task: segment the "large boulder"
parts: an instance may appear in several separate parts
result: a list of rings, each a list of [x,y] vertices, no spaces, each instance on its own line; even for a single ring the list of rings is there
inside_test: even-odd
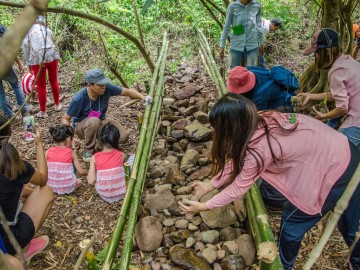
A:
[[[162,226],[156,217],[148,216],[141,219],[140,220],[136,225],[135,232],[135,237],[137,245],[140,250],[148,252],[149,251],[153,251],[158,248],[160,247],[163,237],[162,230]]]

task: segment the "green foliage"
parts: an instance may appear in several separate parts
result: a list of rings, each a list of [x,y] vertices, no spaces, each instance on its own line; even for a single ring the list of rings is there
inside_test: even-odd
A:
[[[108,52],[112,60],[118,64],[118,70],[130,85],[137,81],[149,79],[150,72],[145,62],[135,45],[113,31],[101,25],[79,18],[62,14],[54,14],[48,13],[48,23],[55,34],[61,53],[61,64],[63,65],[70,61],[79,68],[73,81],[80,82],[82,74],[85,70],[80,70],[98,66],[105,69],[105,53],[98,36],[97,29],[101,32],[104,38]],[[174,49],[177,56],[172,58],[169,64],[171,71],[176,71],[176,64],[197,60],[199,44],[194,27],[200,28],[208,39],[211,46],[217,49],[221,33],[221,29],[210,16],[199,0],[135,0],[138,10],[144,8],[146,12],[139,15],[147,50],[154,62],[157,56],[163,32],[167,30],[171,42],[170,55]],[[138,33],[135,22],[135,17],[132,6],[131,0],[51,0],[49,7],[65,7],[98,16],[118,26],[138,38]],[[303,38],[302,34],[296,35],[304,31],[304,21],[299,17],[308,12],[308,8],[294,0],[283,1],[275,0],[262,0],[264,18],[280,18],[284,23],[283,29],[277,32],[275,36],[281,36],[286,44],[286,39]],[[11,25],[15,15],[21,10],[0,7],[0,15],[5,25]],[[212,1],[225,11],[224,1],[219,0]],[[224,17],[216,10],[210,6],[216,16],[224,23]],[[307,16],[313,19],[316,14],[316,10],[312,10]]]

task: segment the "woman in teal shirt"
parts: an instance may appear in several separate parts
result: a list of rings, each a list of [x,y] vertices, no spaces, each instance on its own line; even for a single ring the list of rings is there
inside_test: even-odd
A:
[[[223,59],[226,40],[231,28],[230,43],[231,61],[230,68],[241,65],[243,59],[244,57],[246,66],[258,66],[258,56],[259,48],[264,42],[264,38],[262,28],[262,24],[261,5],[254,0],[236,0],[229,5],[227,9],[226,21],[223,30],[220,41],[220,58]]]

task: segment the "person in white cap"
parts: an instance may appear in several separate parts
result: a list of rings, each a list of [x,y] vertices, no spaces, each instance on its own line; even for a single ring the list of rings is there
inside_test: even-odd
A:
[[[86,86],[75,94],[66,112],[63,117],[63,123],[69,125],[72,118],[72,124],[75,129],[75,133],[80,139],[84,140],[84,146],[83,159],[85,162],[89,162],[93,154],[96,143],[98,131],[102,125],[110,122],[117,127],[120,132],[120,138],[119,143],[125,143],[129,137],[129,133],[122,124],[115,120],[106,116],[107,111],[110,98],[113,96],[127,96],[133,99],[145,100],[144,106],[152,103],[152,96],[145,96],[134,90],[114,85],[109,83],[110,81],[99,68],[95,68],[86,72],[85,77]]]

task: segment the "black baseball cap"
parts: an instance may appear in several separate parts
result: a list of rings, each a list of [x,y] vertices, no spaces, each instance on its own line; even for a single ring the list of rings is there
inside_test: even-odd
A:
[[[311,45],[303,51],[303,55],[308,55],[314,53],[317,49],[322,48],[329,48],[338,46],[340,42],[340,37],[338,33],[334,30],[329,28],[322,28],[320,31],[316,32],[312,38],[311,43]]]

